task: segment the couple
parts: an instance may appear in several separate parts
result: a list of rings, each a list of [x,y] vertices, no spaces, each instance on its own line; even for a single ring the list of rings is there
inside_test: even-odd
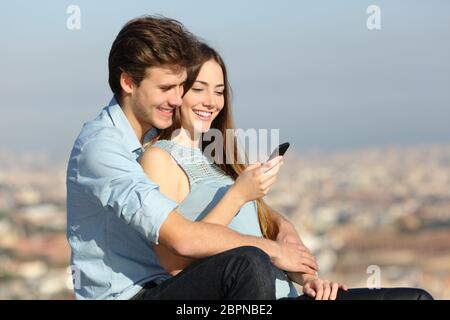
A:
[[[256,164],[247,167],[225,159],[234,158],[236,150],[227,150],[225,130],[233,128],[226,69],[222,59],[212,48],[200,43],[178,22],[167,18],[147,16],[128,22],[119,33],[112,46],[109,58],[109,83],[115,97],[96,119],[85,124],[74,145],[69,159],[67,175],[67,237],[72,250],[71,261],[74,271],[75,294],[78,299],[351,299],[359,298],[380,299],[386,294],[407,299],[422,299],[430,297],[425,291],[418,289],[348,289],[340,284],[318,278],[316,260],[305,246],[291,224],[261,200],[275,181],[283,157],[278,157],[264,165]],[[208,145],[200,138],[212,128],[223,132],[224,161],[208,158],[203,152]],[[303,286],[304,295],[299,298],[292,281]]]

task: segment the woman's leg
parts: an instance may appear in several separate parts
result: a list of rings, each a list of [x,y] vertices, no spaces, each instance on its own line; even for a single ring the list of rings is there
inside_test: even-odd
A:
[[[386,288],[376,289],[358,288],[354,288],[347,291],[339,290],[336,300],[433,300],[433,297],[426,291],[422,289],[414,288]],[[315,299],[304,295],[292,299],[307,300],[313,300]]]

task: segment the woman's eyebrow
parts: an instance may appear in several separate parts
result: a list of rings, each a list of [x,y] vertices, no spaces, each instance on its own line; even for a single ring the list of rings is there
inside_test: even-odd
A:
[[[209,84],[208,82],[200,80],[196,80],[195,82],[199,82],[201,84],[208,86]],[[220,85],[216,85],[216,87],[223,87],[226,85],[222,84],[218,84]]]
[[[206,82],[201,80],[197,80],[194,82],[198,82],[204,85],[210,85]]]

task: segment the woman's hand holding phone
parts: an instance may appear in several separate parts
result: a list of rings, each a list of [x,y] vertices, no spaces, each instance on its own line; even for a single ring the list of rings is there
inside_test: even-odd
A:
[[[243,204],[249,201],[252,201],[264,197],[268,192],[273,184],[276,180],[279,169],[283,163],[282,157],[279,156],[264,164],[256,163],[248,166],[239,176],[232,187],[231,187],[237,196]]]
[[[278,172],[283,163],[283,156],[289,147],[290,143],[282,143],[273,151],[267,162],[263,164],[257,163],[248,166],[239,176],[236,180],[230,191],[234,192],[242,204],[264,197],[267,194],[271,187],[276,181]]]

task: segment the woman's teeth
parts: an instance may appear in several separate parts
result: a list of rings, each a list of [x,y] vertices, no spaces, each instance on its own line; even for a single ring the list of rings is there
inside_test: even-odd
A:
[[[212,112],[209,112],[197,110],[193,110],[194,113],[202,120],[209,120],[211,118]]]

